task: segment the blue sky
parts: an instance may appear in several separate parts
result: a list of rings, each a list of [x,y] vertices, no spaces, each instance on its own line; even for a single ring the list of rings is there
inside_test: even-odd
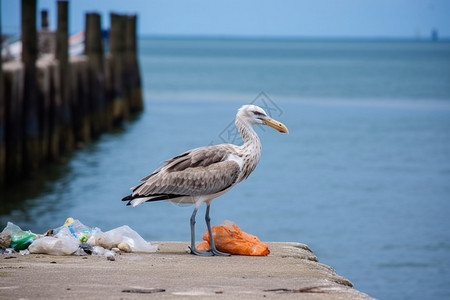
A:
[[[246,1],[230,0],[226,1],[196,0],[78,0],[70,2],[70,32],[74,33],[84,28],[84,12],[101,12],[104,29],[109,25],[109,11],[139,15],[138,32],[142,35],[246,36],[269,37],[337,37],[353,38],[357,37],[372,38],[384,37],[395,38],[429,38],[432,29],[438,29],[440,36],[450,38],[450,1],[446,0],[290,0],[281,1],[271,0]],[[2,31],[8,32],[20,30],[20,0],[1,0]],[[51,28],[56,26],[56,0],[38,0],[38,9],[49,9]]]

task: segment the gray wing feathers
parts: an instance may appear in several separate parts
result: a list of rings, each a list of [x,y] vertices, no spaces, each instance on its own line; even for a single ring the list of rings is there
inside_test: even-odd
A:
[[[133,188],[133,195],[149,196],[156,194],[198,195],[212,194],[223,190],[231,186],[236,181],[239,176],[240,170],[238,163],[226,160],[229,155],[235,152],[233,148],[225,144],[224,145],[203,147],[186,152],[167,161],[167,163],[148,176],[142,179],[144,182]]]

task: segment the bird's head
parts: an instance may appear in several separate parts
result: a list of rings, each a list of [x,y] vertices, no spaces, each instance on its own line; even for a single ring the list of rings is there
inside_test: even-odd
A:
[[[254,105],[244,105],[239,109],[237,114],[237,118],[239,118],[243,121],[249,123],[253,125],[257,124],[260,125],[266,125],[273,128],[282,133],[289,133],[288,129],[284,124],[269,117],[265,111],[261,107]]]

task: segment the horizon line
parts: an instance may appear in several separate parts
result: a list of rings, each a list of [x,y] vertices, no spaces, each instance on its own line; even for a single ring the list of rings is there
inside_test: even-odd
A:
[[[417,42],[450,42],[450,37],[440,37],[434,40],[431,36],[427,37],[400,37],[378,36],[371,37],[363,36],[305,36],[271,35],[270,36],[264,35],[215,35],[193,34],[194,35],[186,34],[138,34],[138,38],[167,39],[177,39],[210,40],[268,40],[291,41],[394,41]]]
[[[435,43],[444,42],[450,42],[450,36],[443,36],[434,39],[433,36],[420,36],[416,37],[412,36],[319,36],[307,35],[303,36],[293,35],[250,35],[228,34],[168,34],[154,34],[150,33],[142,34],[137,33],[138,38],[162,39],[197,40],[245,40],[262,41],[266,40],[279,41],[342,41],[391,42],[437,42]],[[10,33],[2,32],[2,36],[6,36],[13,37],[20,36],[20,33]],[[70,34],[73,35],[77,33],[77,32]]]

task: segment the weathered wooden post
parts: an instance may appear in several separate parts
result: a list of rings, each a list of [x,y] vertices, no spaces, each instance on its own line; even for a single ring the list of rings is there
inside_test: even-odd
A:
[[[103,47],[100,15],[94,13],[86,15],[86,37],[85,48],[86,56],[73,57],[69,59],[68,44],[68,1],[58,1],[58,22],[56,40],[53,33],[48,31],[48,13],[42,10],[42,29],[38,40],[36,28],[36,0],[22,0],[22,40],[23,44],[22,61],[0,62],[0,185],[31,175],[38,170],[43,160],[59,160],[62,153],[74,149],[75,140],[86,141],[102,132],[111,128],[114,124],[128,118],[130,112],[142,110],[142,96],[140,88],[140,78],[137,58],[136,33],[136,16],[126,16],[111,14],[111,36],[110,40],[111,54],[104,55]],[[47,55],[37,60],[39,47],[45,51],[56,48],[56,61]],[[50,43],[50,47],[41,43],[42,36],[48,36]]]
[[[71,74],[70,87],[70,93],[72,100],[72,106],[71,106],[73,129],[75,140],[82,143],[90,141],[91,137],[91,129],[89,115],[89,88],[88,90],[89,82],[87,64],[87,58],[84,56],[75,56],[70,58],[70,68]]]
[[[4,90],[3,85],[3,78],[2,59],[0,59],[0,187],[4,185],[5,175],[6,150],[5,141],[5,105],[6,103]],[[0,22],[0,40],[2,36],[1,21]],[[0,1],[0,17],[1,15],[1,0]]]
[[[50,142],[50,133],[51,135],[50,126],[50,120],[51,116],[50,111],[51,100],[53,95],[51,88],[51,76],[53,61],[51,60],[41,60],[43,59],[37,61],[37,79],[39,94],[39,124],[40,148],[41,158],[43,162],[48,161],[51,156],[49,152]]]
[[[5,128],[6,160],[6,169],[5,178],[6,182],[12,183],[24,173],[22,173],[23,151],[23,129],[22,131],[24,84],[24,71],[23,64],[18,61],[6,63],[4,67],[4,93],[6,102],[5,105]]]
[[[124,119],[128,118],[128,106],[125,102],[124,91],[125,86],[123,81],[124,77],[124,29],[125,22],[123,16],[111,12],[110,16],[111,20],[110,33],[110,48],[112,59],[112,71],[113,93],[113,112],[114,122],[118,123]]]
[[[41,29],[46,29],[47,31],[49,26],[48,17],[48,11],[46,10],[42,10],[41,13]]]
[[[23,123],[24,153],[23,165],[24,175],[28,175],[38,170],[41,158],[39,149],[39,112],[37,92],[36,62],[38,53],[37,44],[36,17],[36,0],[22,0],[22,18],[21,22],[22,32],[22,61],[24,65],[24,84],[23,119]]]
[[[59,63],[53,61],[49,66],[49,74],[50,78],[49,87],[49,112],[48,116],[49,130],[48,155],[49,160],[54,161],[58,161],[61,155],[60,146],[61,121],[60,114],[62,110],[62,99],[60,90],[61,86],[60,81],[61,83]]]
[[[86,13],[85,38],[85,54],[88,59],[88,65],[89,95],[88,99],[89,117],[93,136],[97,136],[105,129],[111,127],[107,123],[105,85],[104,62],[103,43],[101,25],[101,16],[97,13]]]
[[[38,34],[38,49],[40,54],[54,54],[55,48],[54,33],[50,31],[49,32],[48,11],[46,10],[42,10],[41,13],[41,28]]]
[[[63,152],[70,152],[74,147],[74,138],[72,126],[71,101],[69,90],[70,78],[70,70],[68,48],[68,1],[58,1],[58,15],[56,51],[56,57],[58,60],[59,66],[60,86],[61,108],[60,119],[61,117],[60,147]]]
[[[143,104],[141,88],[141,81],[137,56],[137,35],[136,31],[137,15],[126,17],[125,38],[125,58],[126,72],[125,76],[126,84],[126,97],[128,100],[130,108],[130,112],[137,112],[143,110]]]
[[[104,58],[104,63],[105,85],[105,94],[106,102],[105,113],[106,121],[105,119],[106,130],[111,130],[114,125],[114,105],[115,97],[113,71],[113,61],[111,53],[105,53]]]
[[[133,38],[129,36],[131,33],[132,28],[131,27],[131,19],[127,16],[121,16],[122,20],[124,24],[123,39],[123,74],[122,75],[124,104],[129,112],[132,112],[133,102],[131,92],[131,88],[133,84],[134,80],[134,75],[132,72],[132,47],[131,43]]]
[[[43,162],[47,162],[50,157],[49,151],[50,143],[50,107],[52,94],[51,89],[51,66],[54,62],[50,55],[44,59],[42,58],[37,61],[37,82],[39,93],[39,125],[40,147],[41,158]],[[41,27],[38,33],[38,50],[39,54],[54,54],[55,45],[54,37],[54,33],[49,31],[48,12],[47,10],[41,10]]]

